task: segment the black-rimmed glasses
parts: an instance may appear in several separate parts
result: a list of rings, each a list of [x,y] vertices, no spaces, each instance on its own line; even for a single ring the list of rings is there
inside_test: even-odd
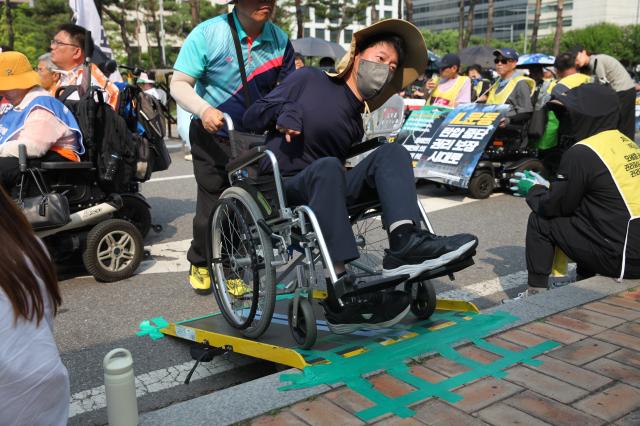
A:
[[[52,47],[67,46],[71,46],[76,48],[80,48],[79,46],[74,44],[62,42],[54,39],[53,38],[50,42],[50,46]]]

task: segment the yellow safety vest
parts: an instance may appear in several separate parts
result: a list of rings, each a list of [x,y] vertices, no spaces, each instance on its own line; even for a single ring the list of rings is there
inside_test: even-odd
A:
[[[491,104],[496,105],[501,104],[505,104],[508,98],[513,91],[517,83],[521,81],[525,81],[529,86],[532,94],[535,88],[535,84],[534,80],[524,76],[515,76],[510,79],[506,86],[497,94],[498,83],[500,82],[496,82],[491,88],[489,92],[488,97],[486,104]]]
[[[581,73],[576,73],[569,76],[565,77],[558,81],[558,85],[562,84],[569,89],[573,89],[583,84],[591,83],[592,79],[591,77]],[[550,94],[552,87],[549,91]]]
[[[474,90],[476,95],[476,98],[480,97],[482,94],[482,83],[481,81],[478,85],[477,83],[475,87],[472,87],[472,90]]]
[[[627,227],[623,252],[620,280],[624,277],[626,253],[630,224],[632,220],[640,218],[640,147],[633,141],[617,130],[610,130],[599,133],[578,143],[592,149],[604,163],[612,177],[630,214],[630,218]]]
[[[440,85],[437,86],[431,94],[429,104],[434,105],[439,105],[453,107],[458,96],[466,81],[470,81],[469,77],[463,76],[458,76],[453,86],[446,91],[440,91]]]

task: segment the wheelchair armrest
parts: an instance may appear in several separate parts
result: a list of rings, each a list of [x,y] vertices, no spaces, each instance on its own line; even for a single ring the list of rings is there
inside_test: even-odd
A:
[[[379,136],[357,144],[351,146],[347,154],[347,158],[351,158],[361,154],[379,147],[387,142],[387,137]]]
[[[86,169],[90,169],[94,168],[93,162],[65,162],[40,162],[40,168],[44,170],[69,170]]]
[[[241,155],[229,161],[226,167],[226,172],[231,172],[238,169],[243,167],[244,165],[249,164],[260,158],[267,149],[267,145],[261,145],[252,148]]]

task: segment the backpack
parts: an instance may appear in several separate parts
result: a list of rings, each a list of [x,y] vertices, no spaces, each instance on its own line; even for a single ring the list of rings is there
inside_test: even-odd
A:
[[[160,101],[154,97],[140,90],[136,97],[136,110],[138,121],[144,129],[144,135],[149,141],[151,172],[167,170],[171,163],[171,159],[164,140],[166,133],[166,120],[164,114],[163,107]]]
[[[139,157],[146,159],[145,167],[138,167],[139,173],[139,179],[143,181],[148,180],[152,172],[167,170],[171,163],[171,159],[164,140],[166,132],[166,122],[163,112],[162,104],[156,98],[143,92],[140,88],[127,84],[117,84],[121,91],[119,98],[118,112],[125,120],[130,131],[141,138],[142,144],[139,148]],[[141,175],[146,172],[146,177]]]
[[[86,151],[85,159],[92,161],[96,165],[98,185],[105,191],[120,193],[129,192],[133,181],[140,178],[136,176],[136,170],[140,168],[137,162],[146,160],[139,155],[140,147],[144,142],[140,136],[129,131],[126,121],[111,108],[104,100],[102,93],[99,89],[94,90],[95,97],[84,95],[78,100],[68,100],[69,96],[78,90],[78,86],[67,86],[55,96],[66,105],[74,114],[84,138]]]

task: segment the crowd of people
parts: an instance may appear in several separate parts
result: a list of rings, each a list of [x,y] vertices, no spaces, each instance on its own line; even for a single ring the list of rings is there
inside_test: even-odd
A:
[[[278,159],[288,201],[308,205],[315,211],[339,279],[348,273],[344,265],[358,256],[348,216],[348,207],[361,201],[379,200],[390,245],[381,264],[385,276],[407,274],[413,277],[469,256],[479,243],[474,235],[437,236],[421,228],[410,154],[401,144],[385,144],[348,172],[343,168],[349,147],[363,138],[362,113],[372,111],[416,81],[427,66],[427,48],[418,29],[404,20],[383,20],[355,33],[348,53],[328,72],[304,65],[304,58],[296,56],[286,33],[270,21],[275,1],[236,0],[233,12],[201,22],[187,37],[177,58],[169,91],[187,116],[197,194],[192,243],[187,255],[191,265],[188,281],[197,294],[209,294],[212,288],[205,255],[208,220],[214,205],[229,184],[225,167],[232,156],[223,114],[229,114],[238,130],[266,135],[266,144]],[[537,111],[543,111],[545,125],[535,144],[558,164],[547,178],[528,171],[512,177],[513,190],[531,206],[525,245],[529,288],[526,295],[547,290],[555,248],[559,248],[578,264],[578,276],[640,277],[640,209],[640,150],[633,140],[635,85],[620,63],[607,55],[596,55],[578,47],[555,58],[556,82],[543,66],[529,66],[526,74],[518,71],[518,52],[508,48],[494,50],[496,82],[490,83],[479,66],[471,65],[462,76],[460,57],[447,53],[438,64],[439,74],[411,90],[412,95],[424,97],[428,104],[452,107],[469,102],[511,105],[501,127],[525,125]],[[54,95],[69,85],[81,85],[85,78],[85,29],[65,23],[51,40],[51,52],[40,56],[36,72],[20,52],[0,52],[0,95],[6,103],[0,120],[1,230],[12,242],[0,250],[0,264],[6,278],[0,284],[0,358],[9,368],[0,368],[0,395],[15,395],[15,399],[0,398],[0,424],[26,418],[28,424],[65,424],[68,405],[68,378],[53,342],[51,317],[62,300],[47,252],[7,194],[19,177],[17,145],[26,145],[28,157],[54,158],[58,161],[79,161],[85,147],[75,118]],[[363,295],[349,305],[338,304],[330,285],[324,309],[330,329],[341,334],[360,328],[386,328],[400,321],[409,310],[410,296],[402,290]],[[99,88],[111,108],[118,104],[119,88],[92,64],[90,84]],[[136,81],[151,95],[163,100],[151,78],[144,74]],[[16,357],[36,343],[38,356]],[[562,134],[572,134],[572,143],[560,144]],[[270,174],[269,164],[262,163],[261,173]],[[54,386],[67,392],[47,392]],[[21,339],[27,334],[38,339]],[[2,388],[11,382],[11,391]]]

